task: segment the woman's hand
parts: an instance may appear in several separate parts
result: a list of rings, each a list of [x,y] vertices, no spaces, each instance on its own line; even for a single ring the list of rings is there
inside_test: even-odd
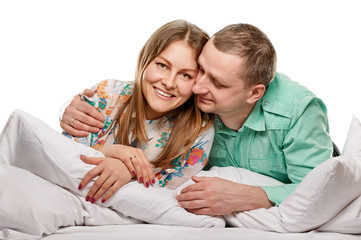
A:
[[[152,167],[149,161],[142,150],[137,148],[116,144],[112,145],[107,145],[97,150],[101,151],[106,157],[115,158],[121,160],[126,166],[129,171],[134,178],[136,176],[139,183],[143,183],[144,186],[148,188],[150,184],[155,184],[155,175],[153,171],[152,172]]]
[[[89,135],[89,131],[94,133],[99,132],[102,127],[103,129],[105,119],[103,115],[95,108],[81,99],[80,95],[76,95],[71,102],[69,106],[67,106],[61,119],[60,125],[62,129],[71,135],[78,137],[85,137]],[[81,94],[90,97],[94,96],[94,91],[87,89]]]
[[[117,159],[108,157],[103,158],[93,157],[88,157],[81,154],[81,160],[88,164],[98,165],[87,173],[81,181],[79,185],[79,190],[83,189],[91,180],[97,176],[99,176],[90,189],[85,200],[94,203],[103,196],[102,203],[103,203],[115,194],[119,189],[121,187],[126,184],[131,180],[132,176],[123,162]]]

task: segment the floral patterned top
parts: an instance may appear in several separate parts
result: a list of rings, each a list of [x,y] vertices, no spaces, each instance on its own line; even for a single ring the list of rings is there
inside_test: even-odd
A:
[[[104,123],[104,128],[97,133],[90,133],[88,137],[84,137],[80,138],[71,136],[65,132],[63,134],[76,141],[91,147],[112,144],[116,143],[115,134],[118,128],[118,124],[114,124],[117,120],[116,118],[121,105],[129,98],[135,82],[129,81],[129,82],[110,79],[103,81],[90,88],[96,91],[93,97],[89,98],[83,95],[83,99],[103,113],[106,119]],[[187,154],[184,160],[179,157],[173,160],[169,169],[152,168],[156,175],[156,184],[162,187],[167,186],[170,188],[176,188],[197,173],[202,170],[208,161],[208,157],[213,142],[214,132],[213,125],[200,135],[196,140]],[[172,130],[172,125],[170,120],[167,115],[155,120],[144,120],[148,138],[148,143],[141,146],[132,146],[141,148],[151,163],[160,154],[167,142]],[[133,136],[129,136],[129,142],[134,143]]]

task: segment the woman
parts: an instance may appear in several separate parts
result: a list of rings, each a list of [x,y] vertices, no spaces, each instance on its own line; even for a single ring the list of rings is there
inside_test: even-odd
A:
[[[157,182],[161,186],[177,187],[202,169],[206,163],[213,139],[214,132],[212,127],[213,117],[201,112],[197,107],[196,100],[197,96],[193,95],[192,90],[198,71],[197,59],[204,45],[208,39],[208,35],[196,26],[182,20],[177,20],[166,24],[154,32],[141,51],[138,60],[136,73],[134,82],[125,82],[114,80],[106,80],[91,88],[96,94],[92,97],[82,96],[84,101],[93,106],[105,116],[104,126],[99,132],[91,134],[87,137],[76,137],[63,133],[76,141],[90,146],[102,152],[106,158],[93,158],[80,156],[84,162],[98,166],[89,172],[80,183],[79,190],[83,189],[91,179],[99,176],[87,194],[86,200],[95,203],[101,196],[104,203],[123,185],[131,179],[124,180],[124,174],[130,174],[146,187]],[[70,130],[69,126],[75,127],[76,120],[66,109],[61,125],[65,131]]]

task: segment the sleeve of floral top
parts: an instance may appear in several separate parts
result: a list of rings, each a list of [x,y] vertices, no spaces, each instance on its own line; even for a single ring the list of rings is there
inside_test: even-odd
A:
[[[196,174],[201,171],[206,164],[207,164],[209,155],[213,141],[214,135],[214,129],[213,125],[205,131],[200,137],[198,137],[187,154],[184,160],[181,160],[181,156],[175,159],[171,162],[171,168],[163,170],[156,174],[156,178],[160,186],[167,186],[172,189],[176,188],[182,184]]]
[[[104,127],[97,133],[90,133],[88,137],[75,137],[65,132],[62,134],[73,140],[88,146],[93,147],[98,145],[102,146],[106,142],[114,143],[114,127],[109,128],[117,118],[117,114],[122,102],[129,98],[133,86],[133,82],[125,82],[111,79],[103,81],[95,85],[90,89],[96,92],[93,97],[89,98],[83,95],[83,100],[87,102],[94,107],[105,116],[106,119],[104,123]]]

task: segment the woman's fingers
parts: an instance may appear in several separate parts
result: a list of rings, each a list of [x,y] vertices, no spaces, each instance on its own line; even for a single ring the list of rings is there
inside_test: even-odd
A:
[[[111,186],[113,183],[111,179],[109,181],[110,175],[107,171],[103,171],[100,175],[99,177],[94,183],[87,194],[86,201],[90,201],[91,203],[95,203]]]
[[[154,182],[154,174],[152,170],[151,166],[143,151],[138,149],[135,154],[131,161],[133,165],[136,170],[136,174],[138,182],[143,184],[144,186],[148,188]]]
[[[87,173],[81,181],[78,187],[79,190],[82,190],[91,180],[97,176],[102,172],[102,168],[98,166],[94,168]]]
[[[99,164],[97,166],[87,173],[81,181],[79,186],[79,190],[86,186],[91,180],[98,176],[98,177],[90,188],[89,192],[87,193],[86,200],[94,203],[100,199],[103,195],[107,193],[104,199],[104,201],[109,199],[120,187],[127,183],[131,180],[131,175],[126,167],[124,163],[114,158],[101,158],[87,157],[82,155],[81,158],[83,161],[92,164]]]
[[[101,202],[103,203],[109,199],[123,186],[129,182],[127,180],[123,178],[123,179],[118,180],[114,182],[110,189],[107,191],[103,197]]]
[[[89,157],[84,155],[80,155],[80,159],[85,163],[94,165],[98,165],[102,162],[104,158],[98,157]]]
[[[133,164],[133,161],[136,161],[136,155],[132,155],[128,158],[126,158],[123,160],[122,161],[126,166],[130,173],[131,173],[132,177],[135,177],[136,175],[136,170]]]
[[[148,188],[149,186],[155,182],[154,179],[154,174],[150,163],[146,157],[143,151],[140,151],[138,152],[141,157],[142,160],[141,165],[142,172],[143,178],[143,182],[144,186]]]

